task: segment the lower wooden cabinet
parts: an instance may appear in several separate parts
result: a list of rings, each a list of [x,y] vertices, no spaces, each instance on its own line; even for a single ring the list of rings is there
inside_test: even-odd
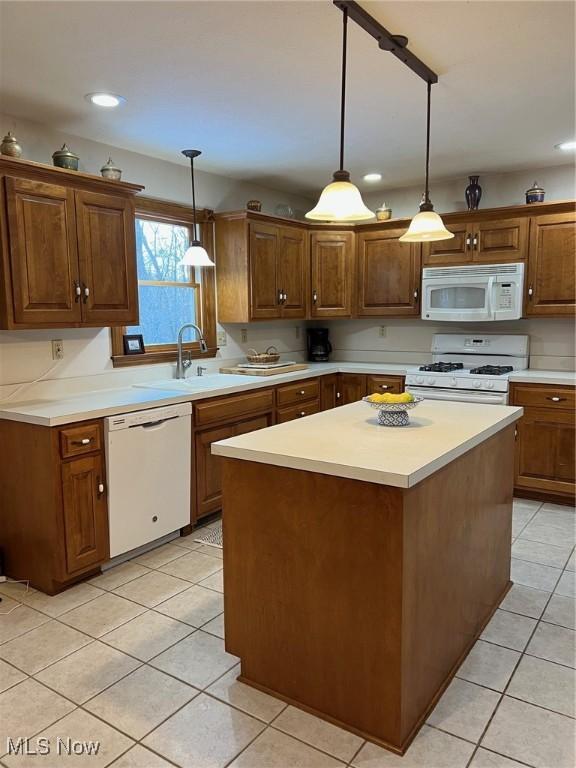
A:
[[[375,393],[385,393],[398,394],[404,392],[404,376],[399,376],[367,375],[367,394],[369,395]]]
[[[194,437],[194,453],[192,465],[192,485],[193,491],[191,503],[192,510],[191,521],[193,525],[200,519],[221,509],[222,503],[221,459],[211,453],[212,443],[270,426],[273,422],[273,390],[258,391],[228,398],[224,397],[208,402],[200,403],[210,415],[210,418],[222,417],[234,410],[244,411],[253,406],[255,410],[266,408],[266,412],[251,416],[245,414],[240,421],[237,416],[234,420],[218,424],[208,428],[196,429]]]
[[[576,493],[576,413],[574,407],[574,388],[546,385],[512,384],[510,404],[524,406],[524,414],[517,424],[515,460],[515,489],[522,495],[532,495],[538,498],[556,498],[561,501],[573,501]]]
[[[336,373],[322,376],[320,379],[320,410],[323,411],[331,409],[337,406],[340,397],[339,386],[339,375]]]
[[[0,476],[1,544],[5,560],[5,571],[10,578],[30,580],[31,586],[52,595],[72,583],[97,571],[101,563],[109,559],[109,536],[102,421],[96,420],[53,428],[0,419],[0,445],[10,446],[10,458],[0,462]]]
[[[65,537],[66,566],[68,573],[72,574],[100,564],[108,557],[109,545],[107,504],[105,494],[103,457],[100,453],[63,462],[61,470],[62,474],[63,513]]]
[[[359,400],[366,395],[367,378],[364,374],[338,373],[339,381],[339,392],[338,405],[345,405]]]

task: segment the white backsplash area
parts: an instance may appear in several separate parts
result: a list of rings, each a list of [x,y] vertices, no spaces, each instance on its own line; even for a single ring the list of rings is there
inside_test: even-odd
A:
[[[12,402],[42,398],[51,398],[98,389],[128,386],[138,382],[166,379],[174,376],[174,363],[143,365],[115,369],[112,364],[110,334],[109,329],[59,329],[61,330],[0,331],[0,401],[7,398]],[[208,374],[217,372],[222,365],[231,365],[244,359],[247,351],[252,348],[262,351],[271,345],[276,346],[283,359],[304,360],[306,339],[303,321],[276,321],[268,323],[220,326],[226,333],[226,345],[221,347],[216,358],[195,359],[191,370],[194,374],[196,365],[206,366]],[[51,343],[52,339],[62,339],[64,343],[64,360],[52,361]],[[243,342],[243,329],[247,334],[247,340]]]
[[[333,347],[333,359],[352,362],[393,362],[411,364],[428,362],[431,358],[432,336],[436,333],[508,333],[527,334],[530,338],[530,367],[545,370],[576,371],[575,326],[573,318],[564,318],[527,319],[507,322],[469,323],[437,323],[416,319],[374,319],[331,321],[314,325],[330,327],[330,336]]]

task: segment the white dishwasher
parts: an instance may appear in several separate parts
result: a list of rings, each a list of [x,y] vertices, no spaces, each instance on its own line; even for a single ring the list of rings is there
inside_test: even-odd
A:
[[[109,417],[105,418],[105,429],[110,541],[110,557],[114,557],[153,541],[190,523],[191,473],[191,403],[173,405]]]

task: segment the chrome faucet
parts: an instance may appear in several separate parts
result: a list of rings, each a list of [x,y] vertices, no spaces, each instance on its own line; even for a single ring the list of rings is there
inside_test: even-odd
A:
[[[196,332],[199,341],[200,351],[205,354],[208,350],[208,348],[202,330],[196,325],[192,323],[187,323],[182,326],[179,331],[177,341],[177,360],[175,378],[180,379],[184,379],[186,369],[190,366],[192,362],[190,358],[184,360],[183,357],[182,343],[183,332],[188,328],[193,328]]]

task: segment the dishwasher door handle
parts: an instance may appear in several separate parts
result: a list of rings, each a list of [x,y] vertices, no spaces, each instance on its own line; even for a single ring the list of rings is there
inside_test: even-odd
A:
[[[173,416],[153,421],[147,422],[140,424],[134,424],[129,426],[129,429],[137,428],[150,429],[156,428],[168,422],[179,418],[179,416]]]

